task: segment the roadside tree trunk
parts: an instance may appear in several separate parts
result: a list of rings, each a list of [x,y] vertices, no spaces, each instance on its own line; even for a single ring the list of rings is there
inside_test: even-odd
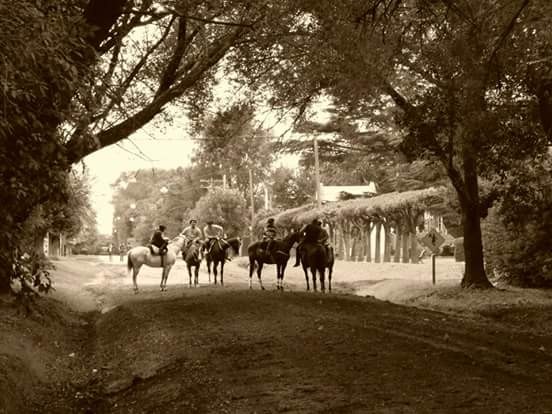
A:
[[[465,143],[462,149],[463,169],[464,177],[463,181],[457,170],[451,168],[448,172],[450,177],[457,192],[462,212],[462,219],[464,242],[465,264],[465,270],[461,285],[463,288],[489,288],[493,286],[488,279],[485,270],[484,263],[480,217],[481,217],[479,198],[479,192],[476,161],[474,151],[470,148],[468,143]]]

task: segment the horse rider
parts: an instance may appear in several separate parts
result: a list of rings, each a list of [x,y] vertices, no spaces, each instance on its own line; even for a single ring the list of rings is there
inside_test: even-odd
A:
[[[163,257],[166,253],[168,249],[167,248],[169,240],[164,234],[166,227],[163,225],[159,225],[158,229],[155,230],[150,242],[150,251],[155,254],[154,250],[151,246],[156,246],[158,249],[158,253],[161,257],[161,263],[163,267]]]
[[[186,241],[185,246],[186,251],[193,242],[198,242],[203,239],[203,235],[201,229],[197,225],[197,220],[193,218],[189,220],[189,224],[181,233],[182,236],[184,236]]]
[[[327,231],[322,227],[322,221],[319,219],[314,219],[312,222],[302,228],[300,232],[303,236],[303,240],[299,243],[296,249],[296,262],[293,267],[298,267],[300,264],[300,258],[303,245],[307,243],[320,244],[326,248],[326,254],[328,254],[329,248],[329,235]]]
[[[274,218],[268,218],[263,234],[263,240],[266,244],[266,251],[269,256],[272,256],[272,249],[274,240],[278,233],[277,227],[276,229]]]
[[[203,232],[205,240],[204,251],[208,252],[217,240],[221,243],[221,248],[225,248],[230,245],[223,239],[224,235],[224,230],[222,226],[215,224],[213,220],[207,220],[205,228],[204,226]]]

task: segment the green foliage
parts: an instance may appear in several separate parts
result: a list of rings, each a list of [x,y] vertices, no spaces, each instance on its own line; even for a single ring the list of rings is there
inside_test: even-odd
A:
[[[191,210],[204,192],[199,179],[202,170],[198,167],[190,167],[171,170],[140,170],[122,174],[114,184],[114,194],[113,198],[114,210],[114,219],[113,226],[115,231],[113,243],[126,242],[130,238],[134,238],[136,243],[145,244],[149,241],[154,229],[160,224],[164,224],[167,228],[167,236],[172,237],[179,233],[189,220]]]
[[[279,167],[270,173],[269,181],[271,189],[272,199],[272,204],[279,209],[288,209],[305,204],[312,199],[315,192],[315,186],[312,173],[304,168],[298,171],[285,167]]]
[[[54,266],[42,255],[32,251],[31,255],[26,253],[18,257],[14,258],[12,272],[12,285],[17,285],[14,292],[18,300],[26,306],[32,299],[40,294],[46,294],[53,288],[49,270],[54,269]]]
[[[239,191],[235,190],[213,189],[200,199],[191,213],[191,216],[196,218],[200,224],[205,224],[207,220],[211,220],[215,223],[223,226],[225,232],[229,237],[242,235],[248,233],[248,211],[246,207],[246,201]]]
[[[487,266],[495,275],[512,284],[529,287],[552,287],[552,252],[550,248],[550,235],[552,231],[552,164],[549,156],[546,160],[532,164],[526,163],[521,164],[518,169],[501,183],[501,202],[493,209],[483,225],[484,244]]]
[[[249,170],[252,171],[254,184],[264,181],[268,175],[274,158],[273,137],[269,135],[267,131],[254,127],[254,119],[255,111],[252,105],[244,103],[238,103],[226,110],[219,111],[205,122],[205,127],[195,155],[193,161],[199,164],[200,168],[212,177],[219,178],[226,174],[228,187],[238,189],[245,197],[249,192]]]

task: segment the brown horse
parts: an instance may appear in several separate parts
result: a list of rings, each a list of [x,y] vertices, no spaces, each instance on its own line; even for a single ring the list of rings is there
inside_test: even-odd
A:
[[[325,269],[328,268],[329,272],[329,290],[331,293],[331,282],[333,270],[334,260],[333,248],[331,247],[328,249],[320,243],[305,242],[300,250],[301,250],[301,263],[304,271],[308,292],[310,289],[308,271],[309,268],[312,276],[313,290],[317,292],[316,275],[317,271],[320,279],[320,285],[322,292],[325,292]]]
[[[211,263],[213,266],[214,282],[215,286],[217,284],[218,268],[220,262],[220,284],[223,285],[223,278],[224,266],[226,259],[226,251],[231,247],[235,254],[238,254],[241,243],[240,238],[231,238],[223,241],[227,242],[222,244],[220,240],[214,240],[205,255],[210,284],[211,278]]]
[[[167,249],[167,253],[163,255],[163,260],[161,260],[161,256],[152,254],[149,247],[139,246],[132,248],[127,255],[127,263],[128,273],[130,277],[130,271],[133,270],[133,275],[132,277],[135,293],[138,293],[137,277],[141,267],[145,264],[151,267],[162,267],[162,274],[160,286],[160,291],[165,291],[169,272],[176,261],[177,254],[181,249],[184,243],[185,239],[183,236],[178,236],[169,242]]]
[[[276,264],[277,282],[277,290],[283,290],[283,282],[284,274],[290,255],[290,251],[293,245],[300,240],[301,234],[298,232],[294,232],[282,239],[275,239],[271,248],[273,254],[271,255],[266,252],[266,242],[261,241],[253,243],[248,247],[249,265],[249,288],[252,289],[252,275],[256,266],[258,279],[262,290],[264,290],[261,277],[262,268],[264,264]]]
[[[188,247],[183,250],[183,258],[187,266],[189,277],[189,286],[192,287],[192,266],[194,269],[194,287],[198,287],[199,283],[199,270],[202,259],[202,244],[199,240],[191,243]]]

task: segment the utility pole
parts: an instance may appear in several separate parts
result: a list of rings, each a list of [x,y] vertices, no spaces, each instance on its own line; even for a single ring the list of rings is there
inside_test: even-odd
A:
[[[316,192],[316,196],[317,208],[321,209],[321,200],[320,181],[319,160],[318,151],[317,134],[316,131],[313,135],[314,147],[315,169]]]

